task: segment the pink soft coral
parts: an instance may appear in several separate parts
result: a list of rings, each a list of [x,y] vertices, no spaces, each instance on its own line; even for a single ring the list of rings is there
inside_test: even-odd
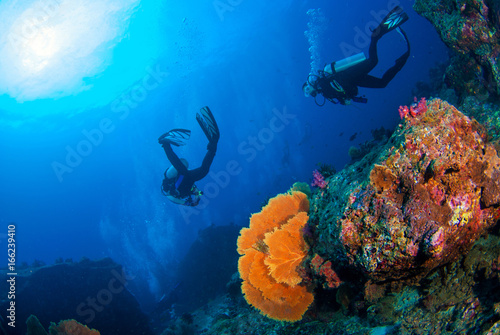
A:
[[[313,173],[313,181],[311,184],[312,187],[316,186],[322,189],[323,189],[327,186],[327,182],[325,181],[323,176],[318,170],[314,170]]]
[[[427,103],[425,97],[422,97],[420,101],[417,104],[417,99],[418,98],[414,97],[414,102],[410,107],[406,106],[400,106],[398,110],[401,118],[402,119],[406,117],[409,114],[413,117],[424,114],[427,110]]]

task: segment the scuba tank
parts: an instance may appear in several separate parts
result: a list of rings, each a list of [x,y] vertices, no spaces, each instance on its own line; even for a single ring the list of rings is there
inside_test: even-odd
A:
[[[325,66],[324,71],[325,72],[331,74],[337,73],[345,70],[365,60],[366,60],[366,58],[363,52],[362,52],[346,58],[329,64]]]

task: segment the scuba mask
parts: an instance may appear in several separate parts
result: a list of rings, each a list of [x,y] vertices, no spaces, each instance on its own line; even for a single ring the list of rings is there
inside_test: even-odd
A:
[[[303,90],[305,97],[308,97],[313,96],[311,97],[316,97],[317,93],[317,91],[313,86],[308,83],[305,83],[303,86]]]
[[[311,97],[316,97],[318,93],[317,88],[317,82],[318,76],[316,75],[310,74],[307,79],[307,81],[303,84],[302,89],[304,93],[305,96],[308,97],[313,96]]]

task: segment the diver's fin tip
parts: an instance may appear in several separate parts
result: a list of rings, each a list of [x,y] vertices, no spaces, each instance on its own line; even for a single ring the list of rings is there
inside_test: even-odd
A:
[[[399,27],[409,19],[408,13],[407,15],[400,6],[397,6],[392,9],[382,21],[378,27],[373,31],[373,36],[380,38],[380,37],[393,30]]]
[[[206,136],[209,141],[210,142],[214,141],[218,141],[220,135],[218,126],[212,113],[209,107],[206,106],[201,108],[199,113],[196,114],[196,119]]]
[[[173,145],[176,146],[182,146],[186,144],[185,141],[189,140],[191,133],[191,131],[186,129],[176,128],[175,128],[162,135],[158,140],[159,144],[164,144],[168,143]]]

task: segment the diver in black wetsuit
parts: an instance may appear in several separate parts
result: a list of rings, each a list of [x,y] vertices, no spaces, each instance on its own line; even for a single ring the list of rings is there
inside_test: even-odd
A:
[[[216,153],[217,145],[220,135],[218,127],[213,115],[208,107],[203,107],[196,116],[197,120],[209,141],[207,148],[207,152],[200,167],[192,170],[188,170],[188,162],[184,159],[178,157],[173,150],[171,145],[180,146],[185,145],[184,141],[189,139],[190,135],[190,130],[182,129],[174,129],[162,135],[158,140],[163,147],[166,154],[172,166],[164,172],[164,178],[162,184],[162,193],[170,200],[175,203],[190,206],[195,206],[199,204],[201,193],[194,183],[207,175]]]
[[[306,82],[302,87],[304,93],[307,97],[311,96],[315,98],[319,94],[323,95],[325,99],[335,104],[339,103],[343,105],[350,104],[352,101],[366,103],[367,99],[358,95],[358,87],[377,88],[384,88],[404,66],[410,54],[410,45],[405,32],[399,26],[408,20],[408,16],[398,5],[388,14],[380,24],[372,33],[368,59],[365,58],[363,53],[358,54],[341,61],[329,64],[322,70],[318,71],[318,75],[311,74]],[[388,69],[380,79],[367,74],[378,64],[377,45],[378,40],[384,35],[395,28],[405,39],[407,46],[407,51],[397,59],[395,65]]]

